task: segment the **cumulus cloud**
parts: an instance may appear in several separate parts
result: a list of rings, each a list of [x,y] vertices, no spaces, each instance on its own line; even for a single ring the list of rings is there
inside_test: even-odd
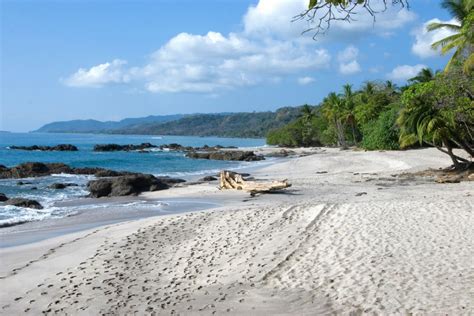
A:
[[[415,41],[412,47],[412,52],[416,55],[422,58],[432,57],[439,55],[440,51],[435,50],[431,48],[432,43],[440,40],[448,36],[456,34],[451,30],[444,28],[428,32],[426,28],[430,23],[444,23],[455,24],[459,25],[458,21],[454,19],[447,21],[442,21],[438,19],[433,19],[426,22],[421,26],[415,29],[412,33],[415,37]]]
[[[301,85],[307,85],[315,81],[316,80],[312,77],[306,76],[304,77],[299,77],[298,79],[298,83]]]
[[[426,68],[426,65],[420,64],[418,64],[413,66],[409,65],[401,65],[394,68],[387,76],[389,79],[397,81],[404,81],[414,77],[418,74],[421,69]]]
[[[245,33],[251,36],[260,35],[266,35],[290,38],[298,37],[303,31],[316,26],[316,23],[310,24],[305,19],[293,21],[296,15],[305,11],[308,6],[308,0],[260,0],[257,4],[249,8],[243,19]],[[364,9],[360,8],[354,11],[356,20],[351,23],[344,21],[332,21],[331,27],[325,35],[317,39],[322,41],[331,40],[352,39],[356,36],[364,35],[368,32],[377,34],[385,37],[392,34],[394,30],[402,27],[416,19],[416,15],[411,11],[390,6],[385,9],[381,2],[377,5],[376,3],[372,5],[375,11],[379,12],[377,16],[377,24],[374,28],[374,20],[372,15]],[[345,14],[338,12],[334,12],[335,16],[343,18]],[[315,21],[318,22],[322,12],[315,16]]]
[[[359,51],[355,46],[351,45],[349,46],[338,54],[338,60],[341,62],[346,62],[351,61],[357,58],[359,53]]]
[[[344,75],[349,75],[357,73],[361,71],[361,68],[359,64],[356,60],[346,63],[343,63],[339,65],[339,72]]]
[[[361,70],[360,64],[358,63],[357,58],[359,54],[359,51],[355,46],[351,45],[345,49],[338,54],[339,67],[339,71],[341,74],[348,75],[354,74],[360,72]]]
[[[306,9],[308,5],[308,0],[261,0],[254,6],[250,6],[243,18],[244,26],[244,34],[251,36],[269,36],[296,37],[307,27],[300,22],[290,22],[293,20],[294,16]]]
[[[100,87],[106,84],[113,83],[124,83],[129,81],[130,79],[129,75],[126,73],[123,67],[127,62],[119,59],[116,59],[111,62],[104,63],[92,67],[88,69],[81,68],[76,72],[64,80],[65,84],[72,87]]]
[[[88,68],[82,68],[63,81],[67,85],[75,87],[100,87],[107,84],[133,82],[152,92],[164,93],[189,92],[214,93],[219,90],[259,84],[263,82],[274,83],[289,75],[297,76],[309,70],[315,71],[329,67],[331,59],[329,52],[319,46],[320,42],[299,36],[308,26],[307,22],[302,21],[291,23],[292,18],[307,7],[308,0],[259,0],[257,4],[249,7],[243,18],[243,28],[240,32],[225,34],[211,31],[204,35],[181,33],[176,35],[150,55],[145,64],[126,68],[125,61],[116,60]],[[341,32],[350,38],[355,33],[374,32],[392,30],[404,25],[413,18],[413,14],[404,10],[396,12],[390,9],[380,14],[377,27],[373,28],[373,18],[362,11],[358,16],[358,21],[351,23],[335,23],[323,41],[339,37]],[[350,46],[339,61],[339,71],[344,74],[352,74],[360,71],[360,66],[357,60],[358,49]],[[391,23],[384,23],[387,18]]]
[[[176,36],[154,53],[146,66],[131,69],[131,77],[144,80],[146,89],[152,92],[211,92],[222,89],[253,85],[264,82],[274,82],[282,76],[296,74],[300,71],[325,68],[329,62],[331,57],[326,50],[310,48],[305,45],[287,41],[267,40],[263,42],[251,41],[233,34],[226,36],[219,33],[211,32],[204,36],[187,34],[183,33]]]

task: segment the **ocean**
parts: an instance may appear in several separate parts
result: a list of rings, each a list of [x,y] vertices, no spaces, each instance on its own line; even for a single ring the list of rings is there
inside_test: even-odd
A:
[[[265,146],[265,139],[248,139],[205,137],[167,136],[115,135],[93,134],[14,133],[0,133],[0,164],[10,167],[26,162],[61,162],[74,167],[100,167],[115,170],[148,173],[159,176],[188,177],[213,174],[223,169],[238,169],[266,162],[238,162],[188,159],[180,152],[154,151],[147,154],[135,152],[94,152],[92,147],[96,144],[137,144],[148,142],[157,145],[176,143],[186,146],[195,146],[214,145],[245,147]],[[74,215],[84,208],[107,208],[111,206],[105,203],[70,206],[64,207],[65,202],[85,197],[88,193],[86,185],[94,176],[59,174],[45,177],[20,179],[27,184],[18,185],[19,179],[8,179],[0,180],[0,193],[4,193],[9,197],[23,197],[38,200],[45,208],[41,210],[37,210],[3,205],[0,201],[0,227],[20,223]],[[54,145],[59,144],[73,144],[80,150],[76,152],[53,152],[13,150],[8,146]],[[136,209],[144,208],[161,210],[162,202],[151,203],[138,200],[121,206]],[[62,190],[55,190],[47,187],[55,182],[79,184]],[[121,207],[115,201],[113,207]]]

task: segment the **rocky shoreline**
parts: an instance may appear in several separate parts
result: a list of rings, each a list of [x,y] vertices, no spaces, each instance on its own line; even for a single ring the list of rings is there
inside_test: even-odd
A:
[[[165,151],[184,152],[186,157],[194,159],[222,160],[229,161],[258,161],[266,159],[263,155],[258,155],[251,151],[238,150],[236,146],[220,146],[222,145],[211,146],[205,145],[201,147],[184,146],[176,143],[161,145],[155,145],[150,143],[132,144],[127,144],[123,145],[110,143],[112,144],[95,144],[92,151],[99,152],[112,152],[119,151],[147,153],[154,149]],[[76,146],[69,144],[62,144],[54,146],[40,146],[36,145],[30,146],[11,146],[8,148],[16,150],[26,150],[31,151],[35,150],[42,151],[78,151]],[[0,164],[0,179],[1,177],[2,167]],[[54,168],[61,168],[59,165]]]
[[[10,168],[0,165],[0,179],[12,179],[49,176],[53,174],[61,174],[92,175],[99,179],[88,181],[87,188],[90,192],[89,197],[105,197],[135,195],[149,191],[165,190],[180,183],[187,182],[183,179],[167,177],[156,177],[150,174],[137,173],[124,171],[117,171],[101,168],[74,168],[62,163],[51,163],[29,162]],[[4,194],[0,192],[0,202],[10,205],[29,208],[42,209],[43,207],[40,203],[34,200],[21,198],[9,198]],[[74,183],[52,183],[48,188],[57,190],[64,189],[71,186],[78,186]],[[19,181],[18,185],[26,184],[25,182]]]
[[[10,149],[16,150],[37,151],[78,151],[77,147],[71,144],[58,144],[60,145],[50,146],[40,146],[36,145],[30,146],[9,146]]]

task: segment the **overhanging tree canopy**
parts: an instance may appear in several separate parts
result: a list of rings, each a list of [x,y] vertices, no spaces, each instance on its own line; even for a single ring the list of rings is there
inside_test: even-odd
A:
[[[305,20],[313,25],[304,32],[308,32],[315,31],[314,37],[321,33],[324,33],[330,26],[333,21],[345,21],[350,22],[356,20],[356,15],[362,11],[366,11],[375,19],[377,14],[386,10],[389,5],[397,6],[401,8],[409,7],[409,0],[310,0],[309,2],[308,9],[296,16],[294,20]]]

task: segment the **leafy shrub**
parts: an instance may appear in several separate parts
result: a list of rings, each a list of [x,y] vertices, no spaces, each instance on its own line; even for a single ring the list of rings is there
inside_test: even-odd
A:
[[[400,148],[398,140],[399,136],[399,129],[396,121],[398,117],[399,110],[399,106],[394,106],[383,112],[380,115],[377,119],[367,123],[363,127],[363,137],[361,145],[364,148],[368,150],[395,150]]]

